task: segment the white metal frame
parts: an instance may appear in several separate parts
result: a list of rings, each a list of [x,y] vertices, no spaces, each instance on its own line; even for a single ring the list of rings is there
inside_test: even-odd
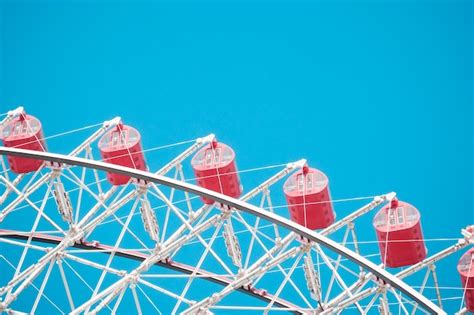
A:
[[[117,173],[130,176],[146,183],[153,183],[159,185],[163,185],[215,200],[226,207],[229,211],[224,211],[219,215],[209,218],[193,227],[190,223],[196,221],[200,216],[199,209],[189,220],[183,220],[185,228],[189,229],[190,233],[184,236],[180,236],[182,231],[178,231],[153,253],[144,260],[136,272],[129,273],[110,287],[97,294],[88,302],[76,308],[74,312],[86,310],[96,302],[101,301],[92,312],[98,311],[116,297],[121,295],[130,284],[135,285],[137,281],[137,274],[145,270],[151,265],[157,263],[182,244],[197,235],[203,230],[214,224],[227,218],[234,212],[238,214],[234,209],[249,213],[291,231],[303,241],[307,240],[314,246],[322,246],[352,261],[382,281],[385,285],[395,288],[411,299],[426,311],[436,314],[446,314],[443,310],[414,289],[401,280],[401,275],[395,276],[344,246],[324,236],[325,234],[338,229],[348,224],[360,215],[369,211],[382,202],[390,198],[390,195],[379,197],[370,205],[361,209],[319,233],[310,230],[289,220],[241,200],[236,199],[178,180],[151,173],[92,160],[72,156],[10,148],[0,147],[0,155],[10,155],[41,159],[63,168],[71,165]],[[81,240],[86,233],[107,217],[113,214],[114,210],[126,202],[131,200],[140,192],[136,192],[123,197],[122,202],[117,204],[116,208],[110,208],[83,227],[80,222],[77,226],[73,226],[58,246],[50,251],[36,264],[21,273],[10,283],[11,287],[23,281],[10,298],[3,301],[1,307],[6,308],[14,297],[19,293],[63,250]],[[357,293],[350,286],[346,286],[344,291],[350,297],[344,301],[352,300],[357,303]],[[287,257],[283,252],[265,262],[268,269],[273,266],[272,262],[278,261],[278,257]],[[245,276],[241,280],[231,285],[232,291],[243,286],[247,283]],[[294,247],[287,252],[293,255],[303,248]],[[263,183],[258,190],[251,193],[252,197],[266,188]],[[191,154],[194,150],[190,150],[182,154],[183,159]],[[93,208],[86,217],[90,219],[95,212]],[[200,302],[194,305],[205,305],[207,302]],[[257,269],[264,272],[264,266]],[[174,167],[167,165],[167,170]],[[279,179],[285,174],[278,174]],[[84,218],[81,222],[87,222]],[[172,203],[168,204],[172,208]]]

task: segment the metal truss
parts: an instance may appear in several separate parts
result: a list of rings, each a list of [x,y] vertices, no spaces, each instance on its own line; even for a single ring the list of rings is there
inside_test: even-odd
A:
[[[91,144],[110,127],[118,123],[117,118],[107,122],[69,155],[0,147],[0,154],[40,159],[47,162],[37,173],[11,178],[4,163],[0,181],[4,185],[0,214],[0,245],[19,249],[19,258],[10,257],[6,252],[0,252],[0,258],[11,270],[7,279],[0,278],[0,311],[36,313],[41,307],[59,312],[96,314],[101,311],[119,312],[125,304],[133,305],[137,313],[160,313],[164,303],[171,303],[170,312],[190,314],[250,310],[266,313],[284,311],[303,314],[332,314],[350,310],[363,314],[373,310],[387,314],[396,310],[403,314],[420,313],[444,314],[442,290],[435,266],[441,260],[473,243],[472,230],[466,229],[456,243],[438,252],[415,265],[393,273],[365,257],[357,238],[356,220],[392,199],[396,194],[390,193],[374,197],[372,201],[318,232],[307,229],[277,214],[270,193],[271,187],[289,174],[304,166],[305,160],[291,163],[238,199],[233,198],[190,184],[186,178],[183,162],[201,147],[214,139],[214,134],[199,139],[156,172],[141,171],[94,160]],[[131,176],[132,180],[123,187],[110,186],[100,179],[99,170]],[[63,285],[62,298],[67,301],[67,310],[57,306],[47,284],[54,281]],[[430,279],[436,289],[434,300],[424,294]],[[33,214],[31,222],[17,225],[20,213]],[[215,200],[215,204],[202,206],[198,196]],[[420,286],[405,281],[413,276]],[[51,231],[40,231],[47,226]],[[100,242],[92,240],[101,236]]]

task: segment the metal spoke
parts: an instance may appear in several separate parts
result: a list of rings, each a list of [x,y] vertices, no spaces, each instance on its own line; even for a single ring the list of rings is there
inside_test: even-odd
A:
[[[250,169],[241,172],[279,167],[279,171],[238,199],[189,183],[185,161],[195,152],[215,140],[213,135],[198,139],[155,173],[94,160],[93,144],[108,130],[121,121],[117,119],[107,122],[68,155],[1,147],[0,202],[8,202],[0,211],[0,246],[19,248],[19,256],[0,291],[0,311],[23,311],[34,313],[47,301],[52,304],[62,296],[64,307],[73,314],[86,313],[95,314],[106,309],[113,313],[120,312],[123,300],[130,304],[137,314],[178,312],[184,308],[184,313],[206,313],[212,310],[229,311],[253,311],[263,313],[289,311],[297,313],[338,314],[344,311],[365,313],[374,311],[384,313],[396,311],[405,314],[419,312],[444,314],[442,308],[448,298],[443,298],[443,277],[435,273],[435,264],[474,243],[472,229],[463,230],[458,242],[399,272],[392,272],[372,262],[374,252],[368,244],[377,243],[370,240],[360,242],[357,238],[361,229],[358,219],[375,209],[392,201],[396,193],[375,196],[370,202],[321,230],[315,232],[285,218],[276,210],[287,206],[273,204],[277,199],[269,187],[306,166],[305,160],[287,164]],[[17,175],[8,170],[3,158],[5,154],[44,160],[43,166],[32,174]],[[35,217],[28,231],[14,230],[5,218],[22,209],[34,209]],[[127,184],[112,186],[109,177],[100,179],[102,171],[131,177]],[[46,294],[55,280],[65,289],[55,293],[52,301]],[[224,191],[226,171],[216,169],[220,191]],[[28,302],[27,290],[30,286],[38,291],[31,306]],[[428,287],[434,291],[438,306],[424,295]],[[47,200],[56,199],[58,212],[51,212]],[[116,237],[110,242],[102,243],[105,234]],[[356,197],[337,200],[364,200],[370,197]],[[239,294],[246,294],[255,299],[239,299]],[[216,201],[209,205],[202,205],[202,199]],[[85,287],[92,292],[83,300]],[[305,212],[309,211],[310,202],[304,202]],[[201,282],[210,284],[203,293]],[[34,282],[43,277],[38,289]],[[409,284],[402,280],[413,275]],[[141,214],[141,222],[132,219]],[[56,264],[60,273],[52,272]],[[176,285],[176,281],[183,281],[183,286]],[[211,151],[216,161],[216,150]],[[128,148],[128,157],[134,158]],[[157,301],[152,294],[160,295]],[[425,278],[417,274],[425,272]]]

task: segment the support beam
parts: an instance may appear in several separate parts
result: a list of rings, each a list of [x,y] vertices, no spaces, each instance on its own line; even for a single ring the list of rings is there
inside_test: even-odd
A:
[[[40,159],[63,164],[82,166],[120,174],[155,183],[172,187],[205,197],[239,210],[246,212],[272,222],[277,223],[281,226],[290,230],[309,240],[317,243],[345,257],[364,268],[402,292],[407,296],[417,302],[425,309],[431,313],[436,314],[446,314],[445,312],[428,299],[398,278],[363,257],[352,251],[320,234],[306,228],[280,216],[247,203],[195,185],[147,172],[125,167],[97,161],[92,161],[85,159],[57,154],[12,148],[0,147],[0,154],[5,154],[23,157]]]

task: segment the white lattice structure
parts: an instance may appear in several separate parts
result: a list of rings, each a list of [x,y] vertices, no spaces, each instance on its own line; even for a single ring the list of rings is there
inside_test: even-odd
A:
[[[46,161],[38,171],[24,175],[16,175],[8,171],[7,165],[2,158],[0,229],[1,256],[0,311],[34,313],[43,305],[48,312],[78,313],[119,312],[132,302],[137,313],[160,313],[165,311],[188,314],[240,311],[306,313],[310,314],[359,313],[430,313],[443,314],[443,289],[435,268],[437,263],[473,243],[472,230],[463,230],[458,240],[446,248],[431,255],[419,263],[394,273],[368,259],[357,239],[357,230],[367,228],[357,224],[358,220],[392,199],[396,193],[389,193],[374,197],[368,204],[354,210],[325,229],[315,232],[276,214],[271,197],[282,192],[271,187],[305,165],[305,160],[289,163],[265,181],[244,193],[238,200],[189,183],[184,165],[197,150],[214,139],[214,134],[200,138],[157,171],[143,171],[111,164],[94,159],[94,145],[102,134],[120,122],[116,118],[106,122],[68,155],[4,147],[0,147],[0,154],[38,159]],[[134,179],[124,186],[111,186],[103,179],[102,170],[130,176]],[[433,283],[435,298],[423,295],[428,284]],[[216,200],[213,205],[202,205],[199,196]],[[59,290],[45,293],[50,284]]]

